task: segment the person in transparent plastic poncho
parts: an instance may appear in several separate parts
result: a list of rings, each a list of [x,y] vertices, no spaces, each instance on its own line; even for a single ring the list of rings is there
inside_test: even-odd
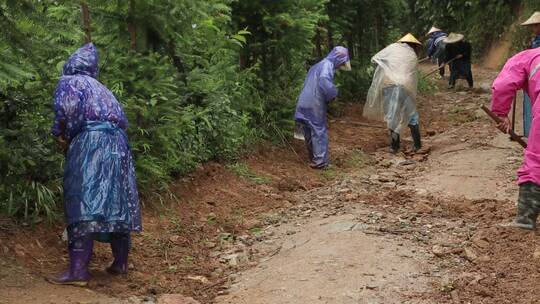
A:
[[[414,147],[415,151],[419,150],[422,146],[419,125],[419,116],[416,107],[415,101],[417,93],[417,71],[418,59],[416,53],[422,45],[413,35],[408,34],[397,42],[388,46],[375,55],[372,60],[377,66],[371,86],[368,92],[367,101],[364,107],[364,116],[369,119],[378,120],[386,122],[391,136],[391,146],[392,152],[397,153],[400,148],[400,135],[404,127],[408,125],[410,129],[414,142]]]
[[[69,268],[58,276],[49,277],[49,282],[56,284],[85,286],[91,278],[88,268],[92,255],[94,240],[110,243],[114,260],[107,270],[110,274],[126,274],[128,270],[128,256],[130,248],[130,233],[142,231],[141,214],[133,160],[126,133],[128,121],[121,105],[110,91],[97,80],[98,70],[98,53],[94,45],[90,43],[85,45],[72,54],[65,64],[54,95],[54,109],[55,117],[52,132],[66,150],[66,157],[63,182],[64,196],[64,207],[68,240]]]
[[[329,163],[328,134],[326,113],[328,103],[337,97],[338,91],[333,82],[335,72],[338,69],[349,71],[351,70],[350,60],[348,50],[340,46],[336,46],[323,60],[311,67],[306,77],[302,91],[298,99],[295,116],[296,123],[302,128],[305,142],[307,149],[311,167],[315,169],[323,169],[327,167]]]

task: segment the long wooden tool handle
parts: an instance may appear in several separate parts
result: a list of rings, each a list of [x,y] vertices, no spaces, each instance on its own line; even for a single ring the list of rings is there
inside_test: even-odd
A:
[[[514,97],[512,108],[512,130],[515,130],[516,116],[516,111],[517,99],[518,98]]]
[[[509,133],[511,139],[519,143],[523,148],[527,148],[527,143],[511,129],[510,129],[508,133]],[[495,114],[488,108],[484,105],[482,105],[481,109],[496,122],[499,123],[503,120]]]
[[[456,57],[442,64],[443,65],[438,66],[438,68],[428,73],[423,76],[424,79],[435,73],[441,69],[442,68],[456,60],[460,58]]]

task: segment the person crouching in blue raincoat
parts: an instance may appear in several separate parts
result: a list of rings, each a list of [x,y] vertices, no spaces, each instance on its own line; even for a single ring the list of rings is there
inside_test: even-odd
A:
[[[329,53],[327,57],[315,65],[311,67],[306,77],[303,88],[298,100],[295,116],[295,120],[303,127],[305,143],[307,148],[311,168],[318,169],[325,169],[329,164],[329,157],[327,120],[326,116],[328,103],[337,97],[338,92],[333,82],[335,71],[339,69],[350,71],[351,69],[349,54],[346,47],[337,46]]]
[[[66,158],[64,172],[64,206],[68,238],[69,268],[63,273],[48,280],[53,283],[70,285],[85,286],[90,278],[88,268],[92,253],[94,240],[110,243],[114,260],[112,265],[106,269],[111,274],[126,274],[128,269],[128,255],[130,247],[130,232],[137,232],[142,230],[140,208],[133,161],[126,133],[128,122],[121,105],[107,88],[96,79],[98,72],[98,54],[94,45],[89,43],[77,50],[66,62],[54,95],[54,109],[55,117],[52,133],[66,150]]]

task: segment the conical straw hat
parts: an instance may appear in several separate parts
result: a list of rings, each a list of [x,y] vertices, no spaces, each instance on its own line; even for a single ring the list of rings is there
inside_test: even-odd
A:
[[[415,38],[411,33],[408,33],[408,34],[401,38],[398,42],[409,43],[413,43],[421,45],[423,44]]]
[[[464,35],[463,34],[455,33],[450,33],[447,38],[446,37],[443,41],[443,43],[449,44],[456,43],[463,40],[464,39]]]
[[[531,25],[540,24],[540,12],[535,12],[528,20],[521,24],[521,25],[526,26]]]
[[[428,32],[426,35],[427,36],[433,33],[437,32],[441,32],[442,30],[438,28],[433,26]]]

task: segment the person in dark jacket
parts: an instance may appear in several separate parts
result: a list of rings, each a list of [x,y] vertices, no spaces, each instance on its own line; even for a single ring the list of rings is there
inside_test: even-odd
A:
[[[429,58],[440,67],[439,72],[440,76],[444,78],[445,72],[445,59],[446,61],[445,45],[443,41],[448,35],[448,34],[444,32],[440,29],[435,27],[433,27],[428,31],[427,35],[429,38],[427,42],[427,54]]]
[[[466,79],[470,88],[472,88],[474,84],[471,68],[471,56],[472,48],[470,43],[464,40],[464,36],[461,34],[452,33],[442,41],[446,44],[446,61],[449,65],[451,74],[449,81],[449,88],[454,89],[457,79]]]

